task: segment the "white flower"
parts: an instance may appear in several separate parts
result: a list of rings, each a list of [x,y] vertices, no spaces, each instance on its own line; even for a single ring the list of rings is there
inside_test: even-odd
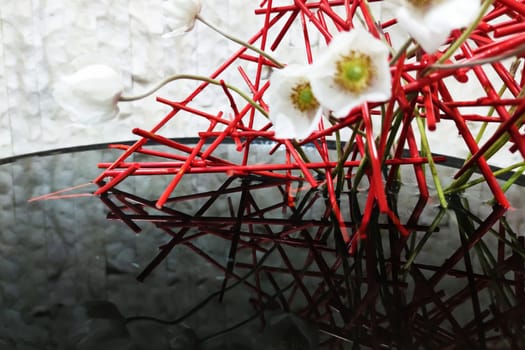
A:
[[[307,77],[307,72],[310,66],[295,65],[291,65],[282,69],[274,71],[270,79],[270,86],[265,95],[265,99],[269,106],[269,117],[273,124],[276,138],[284,139],[293,138],[299,139],[308,137],[316,127],[321,117],[321,112],[319,104],[312,92],[309,81]]]
[[[201,4],[200,0],[165,0],[162,5],[165,13],[166,24],[168,28],[168,32],[162,36],[165,37],[173,37],[189,31],[193,29],[197,17],[201,10]]]
[[[63,109],[70,113],[70,118],[74,121],[87,124],[109,119],[115,117],[118,113],[117,103],[123,90],[123,85],[120,78],[120,74],[110,67],[103,65],[97,64],[87,66],[68,76],[63,77],[56,85],[53,94],[56,100]]]
[[[326,108],[332,110],[336,117],[344,117],[350,110],[366,101],[377,102],[388,100],[391,96],[391,77],[388,60],[389,50],[385,44],[362,29],[355,29],[349,32],[343,32],[334,37],[326,51],[312,66],[310,77],[312,91],[321,105]]]
[[[475,18],[480,10],[480,0],[397,0],[397,3],[393,3],[389,5],[400,26],[428,53],[434,53],[441,45],[445,43],[450,33],[454,29],[461,28],[469,25]]]

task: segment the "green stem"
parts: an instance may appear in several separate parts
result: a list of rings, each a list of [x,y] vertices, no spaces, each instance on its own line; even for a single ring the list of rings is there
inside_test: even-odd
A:
[[[367,150],[365,154],[360,163],[353,178],[352,185],[352,189],[350,189],[354,192],[357,192],[358,185],[365,174],[366,168],[369,164],[369,155]]]
[[[445,194],[449,194],[457,192],[463,191],[478,184],[482,183],[486,181],[486,177],[481,177],[477,179],[469,182],[461,186],[457,187],[453,189],[449,188],[445,189],[444,192]],[[496,177],[511,171],[519,167],[525,166],[525,162],[520,162],[504,168],[498,170],[493,173]]]
[[[219,80],[213,79],[203,76],[188,74],[177,74],[164,79],[158,83],[153,87],[147,91],[141,94],[133,96],[121,96],[119,99],[120,102],[129,102],[139,100],[144,98],[152,94],[158,90],[162,87],[171,82],[177,80],[193,80],[206,82],[210,84],[221,86],[226,86],[230,90],[235,92],[267,118],[268,118],[268,113],[258,104],[250,97],[238,88],[232,85],[223,82]]]
[[[469,61],[450,64],[433,64],[429,67],[432,69],[458,69],[472,67],[501,61],[508,58],[516,56],[520,56],[525,50],[525,44],[521,44],[516,48],[506,53],[499,55],[485,58],[481,59],[477,59]]]
[[[415,111],[417,124],[421,135],[421,146],[423,152],[427,158],[428,162],[435,185],[440,204],[443,208],[447,208],[448,205],[442,188],[437,169],[433,160],[428,141],[426,134],[425,127],[422,119],[416,109]]]
[[[510,138],[510,134],[507,131],[500,136],[487,150],[483,155],[483,156],[487,162],[496,153],[507,144]],[[452,183],[448,186],[447,190],[451,191],[455,191],[461,186],[465,184],[475,171],[476,167],[474,165]],[[525,119],[525,113],[513,124],[519,128]],[[521,98],[525,97],[525,87],[523,87],[517,97],[521,99]],[[509,114],[513,114],[518,106],[512,106],[509,110]]]
[[[311,161],[304,151],[301,145],[294,139],[292,139],[291,142],[293,146],[301,158],[307,163],[311,163]],[[318,168],[313,168],[312,170],[318,174],[324,176],[324,171]]]
[[[403,120],[403,112],[402,110],[398,108],[395,112],[391,128],[390,127],[390,132],[388,132],[388,137],[383,151],[383,155],[382,164],[384,165],[387,159],[390,154],[390,150],[392,150],[393,144],[398,133],[400,127]]]
[[[404,53],[405,53],[412,43],[413,42],[412,38],[408,38],[401,47],[393,56],[390,62],[390,66],[394,66],[402,55]]]
[[[505,182],[505,183],[502,187],[503,192],[506,192],[511,186],[513,184],[516,182],[525,170],[525,165],[522,165],[509,179],[509,180]]]
[[[343,151],[341,141],[341,137],[340,132],[338,129],[335,134],[336,140],[336,151],[338,162],[336,169],[341,163],[342,161],[344,164],[343,155]],[[336,191],[336,196],[338,197],[342,190],[344,182],[344,168],[341,168],[337,170],[339,171],[334,171],[334,172],[337,177],[336,188],[335,193]]]
[[[525,165],[522,165],[503,185],[501,190],[505,193],[522,175],[525,170]],[[493,205],[497,202],[496,201],[494,197],[489,203]]]
[[[337,176],[335,175],[340,174],[342,178],[343,176],[344,164],[347,160],[351,153],[353,149],[354,144],[357,133],[357,130],[360,126],[360,124],[356,126],[349,126],[353,131],[353,132],[350,137],[341,153],[340,154],[338,150],[338,162],[336,166],[332,172],[332,176]]]
[[[274,64],[279,68],[284,68],[285,66],[270,55],[262,50],[248,43],[229,34],[223,31],[214,25],[205,20],[204,18],[199,15],[195,18],[216,32],[228,39],[244,47],[256,52],[266,58]]]
[[[475,139],[477,144],[480,142],[488,126],[488,122],[483,122],[483,123]],[[518,68],[521,62],[521,61],[518,57],[512,64],[509,71],[511,75],[511,76],[515,77]],[[507,84],[503,83],[498,92],[498,97],[500,97],[501,98],[507,89],[508,88]],[[487,116],[492,116],[495,111],[495,106],[491,106],[488,111]],[[470,156],[466,159],[470,158]]]
[[[476,180],[466,184],[465,183],[473,172],[469,171],[468,174],[468,178],[466,177],[461,183],[457,183],[456,181],[445,190],[445,193],[450,193],[455,192],[462,191],[470,187],[485,181],[484,178]],[[480,129],[477,134],[475,140],[478,145],[482,138],[485,133],[488,126],[488,122],[483,122]],[[518,57],[511,65],[509,72],[514,78],[521,61]],[[507,84],[502,84],[497,94],[501,98],[508,88]],[[491,106],[488,111],[487,114],[488,117],[492,116],[496,110],[495,106]],[[465,159],[466,163],[471,157],[471,154]],[[506,171],[512,170],[513,168],[510,169]]]

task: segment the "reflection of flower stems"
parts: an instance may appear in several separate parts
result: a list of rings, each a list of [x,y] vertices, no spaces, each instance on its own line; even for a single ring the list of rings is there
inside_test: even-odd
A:
[[[242,321],[237,323],[234,325],[227,328],[221,330],[217,332],[206,336],[201,338],[198,342],[201,344],[210,340],[214,338],[218,337],[235,330],[238,329],[254,320],[260,317],[261,315],[265,310],[261,308],[261,309],[246,319]]]
[[[440,204],[443,208],[447,208],[447,202],[440,182],[439,175],[432,157],[432,154],[430,150],[428,140],[426,134],[425,127],[422,119],[416,109],[415,111],[417,124],[421,135],[421,144],[422,150],[427,158],[429,167],[435,184],[436,189]]]
[[[501,283],[505,276],[500,269],[499,261],[493,256],[493,250],[482,240],[480,240],[474,247],[478,256],[479,263],[485,274],[490,280],[491,284],[489,289],[491,296],[493,307],[500,310],[506,310],[516,303],[516,296],[514,292],[507,283]],[[508,224],[505,217],[502,217],[499,222],[505,231],[504,235],[499,229],[489,228],[488,232],[492,234],[494,238],[501,242],[511,249],[514,254],[518,255],[523,259],[525,256],[525,251],[522,246],[522,243],[518,240],[517,235]],[[481,219],[468,210],[459,201],[455,201],[460,205],[451,204],[451,209],[455,212],[458,217],[458,227],[468,227],[463,223],[470,222],[479,225],[483,223]],[[460,216],[464,218],[459,220]],[[511,238],[507,240],[506,236]],[[471,223],[469,227],[473,227]],[[495,227],[500,225],[493,225]]]
[[[196,19],[200,21],[204,24],[210,28],[223,36],[228,39],[240,45],[256,52],[264,57],[270,61],[274,64],[279,68],[284,68],[284,65],[279,62],[274,58],[270,55],[262,50],[250,44],[231,35],[223,31],[217,27],[208,22],[204,18],[197,14]]]
[[[249,323],[259,317],[267,310],[262,306],[260,309],[249,317],[227,328],[221,330],[217,332],[206,336],[199,339],[199,343],[201,344],[208,341],[212,339],[223,335],[227,333],[235,330]],[[277,297],[292,287],[296,285],[294,280],[285,287],[275,294],[270,297],[267,302],[265,302],[263,306],[269,305],[277,299]]]
[[[278,246],[275,244],[262,256],[252,270],[240,278],[235,282],[228,286],[211,294],[206,298],[202,301],[196,305],[183,315],[178,318],[174,320],[165,320],[154,317],[146,316],[138,316],[130,317],[126,318],[126,323],[134,322],[139,321],[151,321],[163,324],[172,325],[178,324],[201,309],[206,305],[214,298],[222,293],[223,293],[236,287],[242,283],[246,282],[250,276],[251,276],[262,268],[264,262]]]
[[[498,263],[494,257],[491,249],[489,249],[483,240],[479,240],[473,247],[478,257],[479,263],[483,271],[493,282],[490,290],[496,294],[492,299],[493,305],[503,305],[505,309],[515,302],[510,300],[509,297],[514,299],[512,290],[505,284],[501,284],[497,282],[503,279],[504,277],[497,267]],[[472,214],[468,206],[467,200],[464,206],[459,196],[452,196],[450,209],[455,213],[457,220],[457,227],[461,235],[465,235],[470,238],[475,232],[475,222],[479,223],[480,220],[475,218],[475,215]],[[469,255],[468,253],[464,255]]]
[[[489,290],[495,294],[492,299],[493,305],[505,305],[505,308],[510,306],[505,289],[509,290],[508,286],[496,282],[504,277],[497,268],[498,264],[493,255],[491,250],[486,247],[484,240],[480,240],[473,246],[474,250],[477,255],[479,263],[484,273],[492,279],[492,285]],[[453,196],[451,199],[451,208],[456,215],[457,223],[457,227],[460,234],[462,245],[465,250],[469,239],[475,232],[474,222],[469,216],[470,210],[467,202],[463,205],[459,196]],[[465,261],[467,276],[472,274],[472,270],[467,267],[470,260],[470,255],[467,251],[464,255],[466,260]],[[477,295],[477,293],[472,293],[472,296]],[[511,290],[508,295],[512,294]]]
[[[522,243],[518,237],[519,236],[512,228],[508,222],[506,217],[502,217],[500,221],[505,231],[507,232],[510,239],[506,238],[497,231],[493,229],[489,231],[496,239],[502,242],[511,248],[513,252],[517,254],[523,259],[525,259],[525,249],[522,245]]]
[[[194,75],[190,74],[179,74],[168,77],[161,81],[155,86],[149,90],[141,94],[133,96],[121,96],[119,99],[120,102],[127,102],[139,100],[144,98],[150,95],[165,85],[173,81],[178,80],[194,80],[206,82],[210,84],[221,86],[225,86],[229,89],[235,92],[266,117],[268,117],[267,112],[263,108],[244,92],[238,88],[230,84],[224,83],[219,80],[213,79],[203,76]]]
[[[410,253],[405,264],[401,269],[403,274],[407,272],[426,243],[430,237],[434,235],[436,230],[439,226],[447,211],[445,208],[440,208],[440,210],[436,216],[423,237],[419,240],[417,245]]]

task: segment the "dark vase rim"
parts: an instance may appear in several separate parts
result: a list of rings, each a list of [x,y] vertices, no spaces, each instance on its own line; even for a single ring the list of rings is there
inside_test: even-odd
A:
[[[0,165],[10,164],[23,159],[35,157],[44,157],[63,154],[108,149],[108,146],[112,144],[119,144],[130,145],[134,144],[137,140],[127,140],[125,141],[117,141],[84,145],[72,146],[27,153],[3,158],[0,158]],[[445,156],[446,160],[444,162],[440,162],[439,165],[459,169],[464,162],[464,159],[448,155],[433,153],[434,156]],[[196,144],[200,139],[196,137],[183,137],[181,138],[172,138],[170,139],[185,144]],[[514,174],[511,172],[507,172],[496,177],[501,180],[507,180]],[[525,175],[521,175],[514,184],[525,186]],[[335,141],[327,141],[328,145],[331,149],[335,149]],[[269,141],[262,141],[254,140],[251,144],[264,144]],[[499,167],[490,165],[493,172],[502,169]],[[222,141],[225,144],[233,144],[232,140],[227,139]],[[159,144],[154,142],[148,141],[149,145],[154,145]]]

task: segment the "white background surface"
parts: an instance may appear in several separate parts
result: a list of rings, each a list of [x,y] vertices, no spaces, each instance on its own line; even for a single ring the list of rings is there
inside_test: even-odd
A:
[[[90,63],[106,63],[121,71],[127,94],[139,93],[149,86],[167,76],[176,73],[189,73],[207,75],[237,48],[201,24],[196,26],[195,30],[183,36],[167,39],[161,37],[164,27],[164,20],[160,0],[74,0],[65,2],[61,0],[3,0],[0,12],[0,158],[45,149],[135,138],[131,133],[132,127],[152,128],[170,109],[156,102],[154,96],[132,103],[120,104],[121,113],[118,118],[102,125],[75,125],[53,99],[52,92],[53,84],[62,76]],[[252,14],[252,2],[241,0],[226,1],[204,1],[202,13],[207,19],[241,38],[246,38],[255,32],[257,20]],[[157,95],[176,100],[187,96],[195,84],[180,81],[160,90]],[[198,126],[187,122],[174,123],[169,136],[194,136]],[[214,109],[213,100],[207,108]],[[251,18],[241,24],[241,19]]]

